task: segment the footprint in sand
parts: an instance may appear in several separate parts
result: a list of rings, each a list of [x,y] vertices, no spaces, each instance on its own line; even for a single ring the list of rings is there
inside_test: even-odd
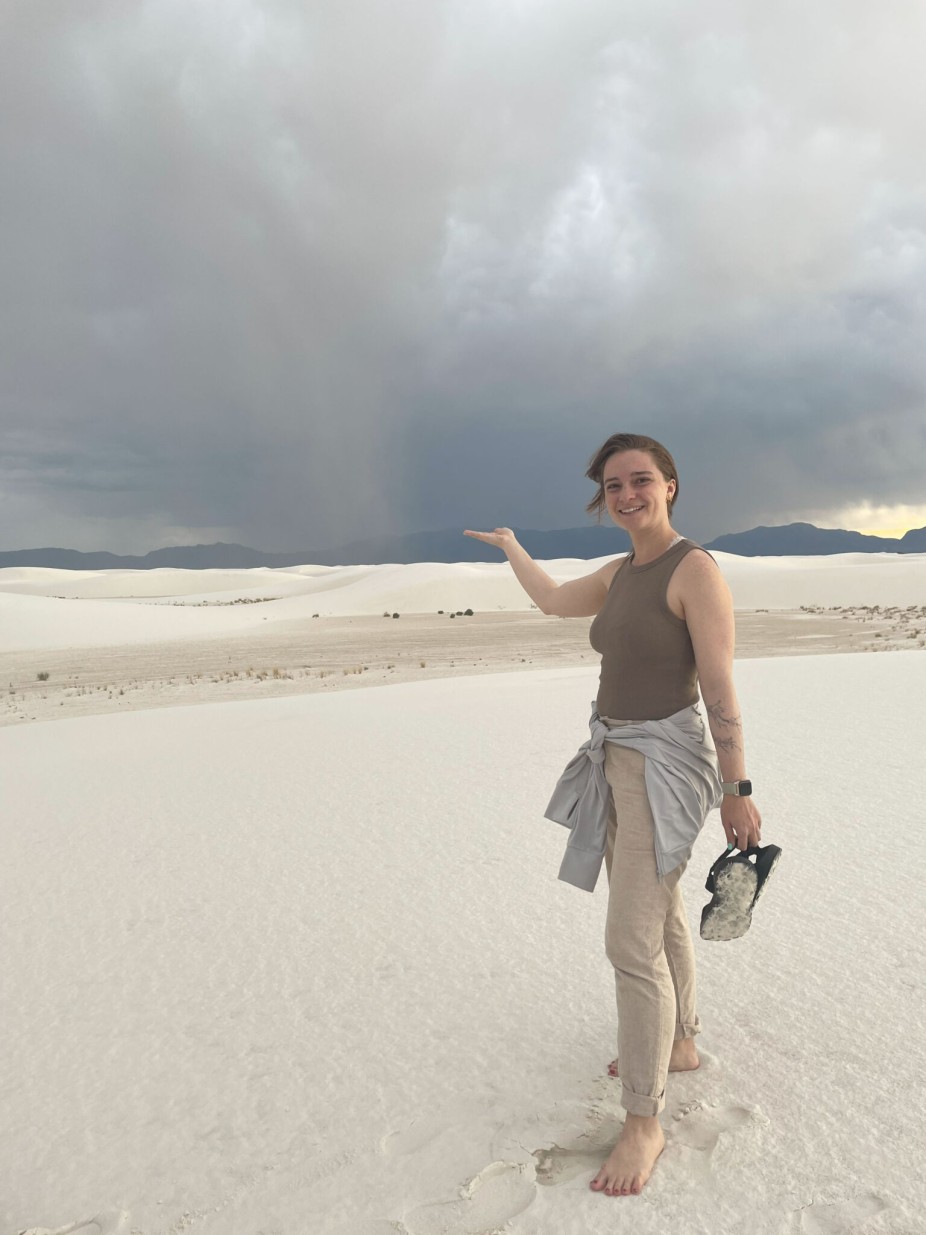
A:
[[[613,1147],[620,1132],[620,1125],[616,1120],[601,1126],[591,1133],[580,1134],[564,1147],[554,1143],[546,1147],[533,1151],[536,1167],[536,1180],[539,1185],[546,1186],[558,1185],[584,1174],[596,1174]]]
[[[32,1227],[20,1231],[16,1235],[76,1235],[81,1232],[85,1235],[116,1235],[129,1231],[130,1214],[126,1210],[106,1210],[90,1218],[54,1228]]]
[[[551,1186],[563,1183],[580,1175],[598,1172],[614,1141],[598,1150],[593,1149],[591,1145],[584,1147],[562,1147],[555,1144],[547,1148],[534,1151],[533,1155],[536,1161],[536,1177],[538,1185]]]
[[[547,1186],[562,1183],[585,1173],[596,1173],[614,1145],[620,1133],[622,1121],[599,1110],[600,1125],[594,1130],[576,1137],[565,1147],[555,1143],[546,1148],[535,1150],[537,1184]],[[680,1106],[673,1116],[674,1125],[668,1130],[668,1143],[692,1151],[703,1173],[709,1173],[710,1159],[721,1135],[757,1121],[756,1113],[744,1107],[704,1108],[700,1102],[690,1102]]]
[[[761,1121],[756,1112],[745,1107],[733,1106],[712,1108],[693,1103],[685,1105],[674,1117],[675,1123],[669,1132],[668,1143],[694,1151],[695,1156],[694,1162],[699,1164],[703,1174],[709,1174],[711,1158],[722,1135]]]
[[[492,1155],[501,1160],[519,1160],[533,1167],[537,1184],[543,1186],[561,1184],[586,1173],[596,1174],[620,1134],[624,1114],[612,1085],[599,1080],[586,1100],[564,1099],[507,1127],[498,1129],[492,1144]],[[540,1146],[531,1151],[528,1146]]]
[[[803,1235],[848,1235],[869,1218],[878,1214],[889,1207],[887,1203],[874,1193],[870,1193],[834,1203],[815,1202],[801,1210],[798,1230]]]
[[[402,1224],[409,1235],[491,1235],[531,1204],[536,1194],[533,1169],[529,1165],[498,1161],[490,1164],[461,1189],[461,1199],[422,1205],[403,1217]]]

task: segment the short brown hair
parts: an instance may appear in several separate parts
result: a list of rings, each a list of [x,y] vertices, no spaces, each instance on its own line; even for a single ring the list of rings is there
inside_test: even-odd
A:
[[[606,505],[602,480],[606,460],[616,453],[637,450],[649,453],[665,480],[675,480],[676,489],[668,503],[670,516],[679,494],[679,483],[675,462],[668,450],[659,442],[647,436],[627,433],[617,433],[608,438],[590,459],[586,474],[597,486],[597,491],[586,507],[587,513],[596,514],[599,524]]]

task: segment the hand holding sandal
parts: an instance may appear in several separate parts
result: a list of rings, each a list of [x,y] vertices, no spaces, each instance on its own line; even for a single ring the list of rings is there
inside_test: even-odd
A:
[[[752,912],[781,856],[781,848],[774,845],[753,846],[742,852],[734,852],[730,845],[711,866],[705,887],[712,895],[711,902],[702,909],[700,933],[702,940],[723,941],[739,938],[747,932],[751,924]]]

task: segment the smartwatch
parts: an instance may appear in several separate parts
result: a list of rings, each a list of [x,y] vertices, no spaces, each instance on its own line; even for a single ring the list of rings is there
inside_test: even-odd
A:
[[[752,782],[747,779],[729,782],[725,781],[721,782],[724,795],[747,797],[752,795]]]

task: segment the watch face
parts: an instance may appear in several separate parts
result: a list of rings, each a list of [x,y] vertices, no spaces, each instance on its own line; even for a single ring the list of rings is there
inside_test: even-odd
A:
[[[739,796],[750,796],[752,793],[752,782],[749,780],[742,780],[738,782],[739,786]]]

